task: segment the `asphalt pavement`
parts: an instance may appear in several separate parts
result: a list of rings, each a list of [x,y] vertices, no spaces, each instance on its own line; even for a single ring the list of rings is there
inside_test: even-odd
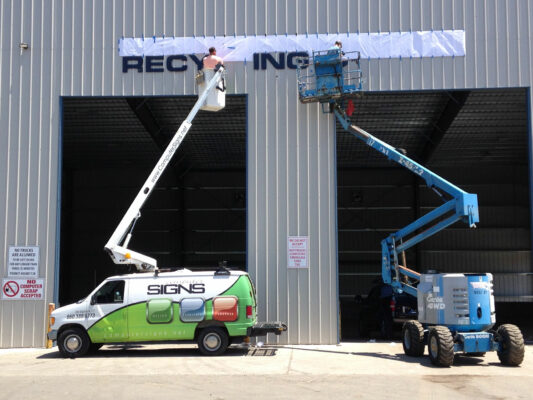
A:
[[[230,399],[394,399],[510,399],[531,399],[533,391],[533,345],[527,345],[524,363],[519,367],[506,367],[501,365],[495,353],[489,353],[484,357],[469,357],[457,355],[451,368],[433,367],[427,357],[413,358],[404,355],[401,342],[358,342],[327,346],[270,346],[243,348],[232,347],[221,357],[202,357],[193,345],[105,346],[94,355],[76,359],[63,359],[55,347],[51,349],[18,349],[0,350],[0,399],[135,399],[139,398]]]

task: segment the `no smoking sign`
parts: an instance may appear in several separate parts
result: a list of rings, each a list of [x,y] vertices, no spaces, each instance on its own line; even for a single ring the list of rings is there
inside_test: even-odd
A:
[[[3,286],[3,294],[8,297],[15,297],[18,293],[20,289],[18,283],[14,281],[7,281]]]

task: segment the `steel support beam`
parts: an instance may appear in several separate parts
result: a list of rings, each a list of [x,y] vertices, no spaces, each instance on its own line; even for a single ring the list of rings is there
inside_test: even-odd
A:
[[[449,97],[448,101],[443,111],[438,120],[434,125],[433,129],[428,136],[425,144],[418,158],[421,164],[425,165],[430,161],[433,154],[456,117],[464,105],[471,91],[455,91],[453,92],[445,92]]]
[[[161,132],[161,128],[158,123],[147,104],[147,99],[142,97],[133,97],[125,99],[128,104],[148,133],[152,138],[162,153],[166,148],[171,137],[164,136]]]
[[[529,228],[531,244],[530,245],[530,250],[533,251],[533,129],[531,117],[533,112],[532,105],[533,107],[533,102],[531,98],[533,94],[530,86],[526,92],[527,100],[527,127],[528,149],[527,153],[528,157],[529,165],[529,215],[530,221]],[[533,259],[530,267],[533,272]]]

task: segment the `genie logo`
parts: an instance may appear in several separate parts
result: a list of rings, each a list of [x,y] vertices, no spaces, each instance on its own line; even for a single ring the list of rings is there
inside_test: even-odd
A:
[[[187,55],[173,55],[165,57],[163,56],[128,56],[122,57],[122,72],[127,73],[131,70],[141,73],[145,72],[150,73],[159,73],[167,71],[174,72],[183,72],[187,70],[190,65],[196,66],[199,71],[203,68],[202,59],[193,54]],[[253,54],[253,66],[254,70],[265,70],[270,66],[277,70],[290,69],[297,69],[299,64],[308,64],[309,60],[309,56],[307,52],[290,52],[286,53],[278,53],[277,56],[267,53],[257,53]],[[193,64],[189,64],[191,60]]]
[[[442,297],[434,296],[431,293],[427,295],[426,300],[427,304],[427,308],[431,310],[444,310],[445,308],[445,304]]]

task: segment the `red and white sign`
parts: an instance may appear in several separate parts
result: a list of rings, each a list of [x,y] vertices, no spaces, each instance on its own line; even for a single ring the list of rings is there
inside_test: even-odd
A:
[[[308,268],[308,244],[309,240],[308,236],[288,236],[288,268]]]
[[[40,300],[44,299],[44,279],[3,279],[2,284],[2,300]]]

